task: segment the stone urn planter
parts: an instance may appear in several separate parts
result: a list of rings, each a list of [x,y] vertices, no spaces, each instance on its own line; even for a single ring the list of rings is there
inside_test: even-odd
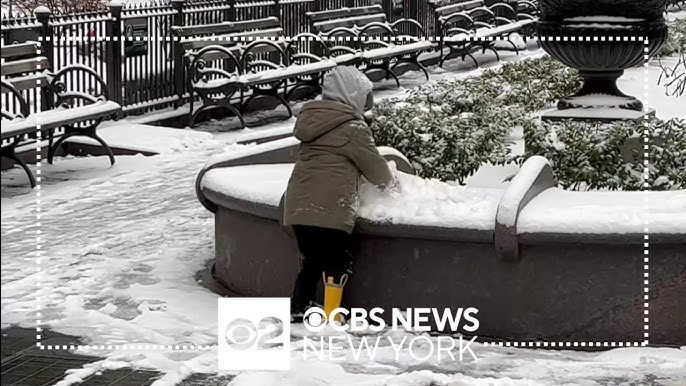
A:
[[[637,119],[645,114],[641,101],[635,97],[624,94],[617,86],[616,82],[625,69],[643,65],[646,53],[652,57],[663,44],[667,35],[667,28],[663,15],[667,0],[540,0],[541,18],[537,27],[543,49],[553,57],[568,66],[579,70],[584,83],[580,91],[559,101],[557,110],[544,115],[543,119],[586,119],[610,121],[620,119]]]

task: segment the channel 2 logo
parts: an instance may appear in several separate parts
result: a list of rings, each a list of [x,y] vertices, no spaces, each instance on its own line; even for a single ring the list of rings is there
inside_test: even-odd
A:
[[[218,370],[290,370],[290,298],[219,298],[218,303]]]

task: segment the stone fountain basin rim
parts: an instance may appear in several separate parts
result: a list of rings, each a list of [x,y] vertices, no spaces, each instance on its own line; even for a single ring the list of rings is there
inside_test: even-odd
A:
[[[655,26],[661,26],[665,24],[666,20],[665,18],[652,20],[646,19],[608,20],[596,19],[598,20],[583,20],[576,18],[567,18],[569,19],[557,20],[547,20],[539,19],[537,22],[538,25],[558,25],[563,26],[569,24],[587,24],[591,25],[598,24],[624,24],[638,27]]]
[[[494,230],[489,230],[449,227],[371,222],[364,219],[357,219],[355,234],[393,238],[410,238],[441,241],[468,242],[493,244]],[[569,233],[536,232],[518,234],[519,243],[523,245],[570,244],[582,243],[604,245],[640,245],[645,242],[643,233]],[[210,201],[219,207],[274,221],[281,222],[281,210],[278,206],[246,200],[215,191],[207,187],[202,187],[202,194]],[[650,240],[651,244],[686,244],[686,233],[650,233]]]
[[[492,244],[494,231],[490,230],[462,228],[453,228],[434,226],[382,223],[373,222],[363,219],[358,219],[356,223],[356,232],[368,235],[382,235],[386,237],[411,238],[417,238],[435,240],[449,240]],[[205,197],[218,206],[223,208],[248,214],[262,218],[281,222],[281,210],[278,206],[246,200],[215,191],[207,187],[203,187],[202,192]]]
[[[602,34],[597,36],[612,36],[614,32],[633,32],[633,35],[643,37],[647,33],[634,31],[650,31],[659,28],[668,28],[664,19],[660,20],[637,22],[613,22],[609,21],[599,22],[561,21],[546,21],[540,20],[536,23],[538,29],[557,30],[567,32],[583,30],[601,32]],[[620,29],[603,27],[607,25],[627,27]]]

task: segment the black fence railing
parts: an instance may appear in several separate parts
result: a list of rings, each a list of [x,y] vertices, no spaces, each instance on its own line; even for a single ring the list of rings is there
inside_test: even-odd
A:
[[[71,64],[81,64],[94,69],[107,84],[110,98],[123,106],[124,115],[138,114],[158,109],[180,106],[189,98],[185,76],[183,54],[171,35],[171,27],[208,24],[226,21],[250,20],[277,15],[287,37],[311,30],[306,15],[308,11],[381,4],[390,22],[403,18],[414,18],[423,25],[427,36],[435,35],[435,24],[432,0],[204,0],[166,0],[168,1],[125,7],[114,2],[103,11],[78,14],[62,15],[45,13],[2,20],[2,44],[32,40],[42,42],[44,55],[48,56],[54,71]],[[76,89],[86,90],[90,87],[88,79],[74,76],[67,81]],[[2,94],[3,106],[13,103],[7,94]],[[29,95],[27,100],[36,101],[35,95]],[[413,30],[399,32],[414,34]],[[122,36],[126,39],[111,39]],[[36,93],[31,89],[25,93]]]

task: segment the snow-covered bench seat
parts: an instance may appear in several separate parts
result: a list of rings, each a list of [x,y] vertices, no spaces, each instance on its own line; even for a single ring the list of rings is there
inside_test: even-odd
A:
[[[225,108],[237,116],[244,128],[243,110],[257,97],[269,97],[275,99],[288,110],[288,119],[293,115],[288,101],[295,91],[305,88],[311,89],[315,92],[319,92],[321,76],[327,71],[336,66],[336,62],[328,61],[328,48],[317,36],[310,34],[301,34],[289,39],[285,37],[279,19],[275,17],[267,17],[262,19],[180,27],[173,27],[172,31],[180,40],[179,44],[185,55],[189,80],[192,90],[199,95],[202,101],[202,106],[195,110],[191,99],[190,123],[191,127],[200,113],[210,108],[219,107]],[[308,40],[312,41],[311,45],[320,50],[322,54],[318,55],[311,52],[298,52],[302,42]],[[238,107],[234,107],[232,99],[236,93],[240,93]]]
[[[69,108],[61,107],[57,107],[53,109],[28,115],[28,117],[19,117],[9,120],[3,122],[1,131],[3,139],[10,137],[22,136],[31,133],[35,133],[38,128],[43,131],[59,128],[77,122],[82,122],[113,114],[121,110],[120,105],[116,102],[104,100],[100,100],[91,104]]]
[[[329,43],[331,56],[339,65],[355,65],[362,66],[365,73],[374,70],[382,70],[388,79],[392,76],[399,87],[400,84],[394,69],[399,64],[407,64],[423,71],[428,81],[428,74],[425,67],[418,61],[418,57],[422,52],[433,49],[437,45],[427,40],[419,40],[426,35],[421,24],[412,19],[402,19],[389,23],[381,5],[373,5],[311,12],[305,13],[311,24],[312,30],[321,36]]]
[[[117,116],[121,111],[121,105],[107,99],[107,88],[101,78],[91,68],[80,65],[66,66],[56,73],[50,72],[50,61],[40,53],[41,46],[37,41],[2,46],[2,94],[8,94],[7,103],[3,104],[1,132],[2,140],[2,157],[9,159],[19,165],[27,174],[32,188],[36,185],[35,178],[23,159],[16,154],[16,147],[30,138],[37,137],[37,132],[46,133],[50,143],[48,150],[48,162],[52,163],[56,151],[67,138],[75,136],[83,136],[92,138],[102,145],[109,155],[111,164],[115,163],[112,149],[96,134],[96,127],[104,119]],[[80,76],[83,84],[87,83],[92,94],[71,90],[69,80]],[[39,101],[29,101],[22,95],[24,90],[34,90]],[[30,105],[40,106],[40,110],[31,112]]]
[[[446,60],[457,57],[464,59],[469,56],[478,68],[478,63],[472,55],[473,50],[481,49],[484,53],[487,50],[493,51],[499,61],[499,55],[494,44],[494,40],[502,40],[509,43],[517,54],[519,50],[517,46],[511,39],[511,34],[522,33],[530,37],[538,17],[527,13],[530,7],[536,8],[535,4],[525,1],[517,5],[517,10],[507,3],[497,3],[487,6],[483,0],[438,0],[433,2],[437,28],[441,37],[441,56],[440,66]],[[442,50],[444,46],[449,48],[449,52],[443,56]]]
[[[401,193],[380,192],[368,184],[361,185],[359,216],[354,233],[355,275],[346,288],[347,307],[427,307],[450,308],[471,306],[479,309],[479,336],[521,341],[640,342],[643,338],[644,256],[643,220],[655,231],[650,234],[651,342],[686,345],[686,284],[685,280],[686,233],[684,192],[656,192],[645,195],[641,192],[566,192],[556,188],[549,162],[538,156],[526,161],[507,189],[470,188],[400,173]],[[231,291],[242,296],[288,297],[301,260],[292,233],[281,225],[281,200],[297,155],[298,140],[287,138],[213,157],[195,180],[198,200],[215,215],[215,278]],[[651,201],[642,214],[646,198]]]

